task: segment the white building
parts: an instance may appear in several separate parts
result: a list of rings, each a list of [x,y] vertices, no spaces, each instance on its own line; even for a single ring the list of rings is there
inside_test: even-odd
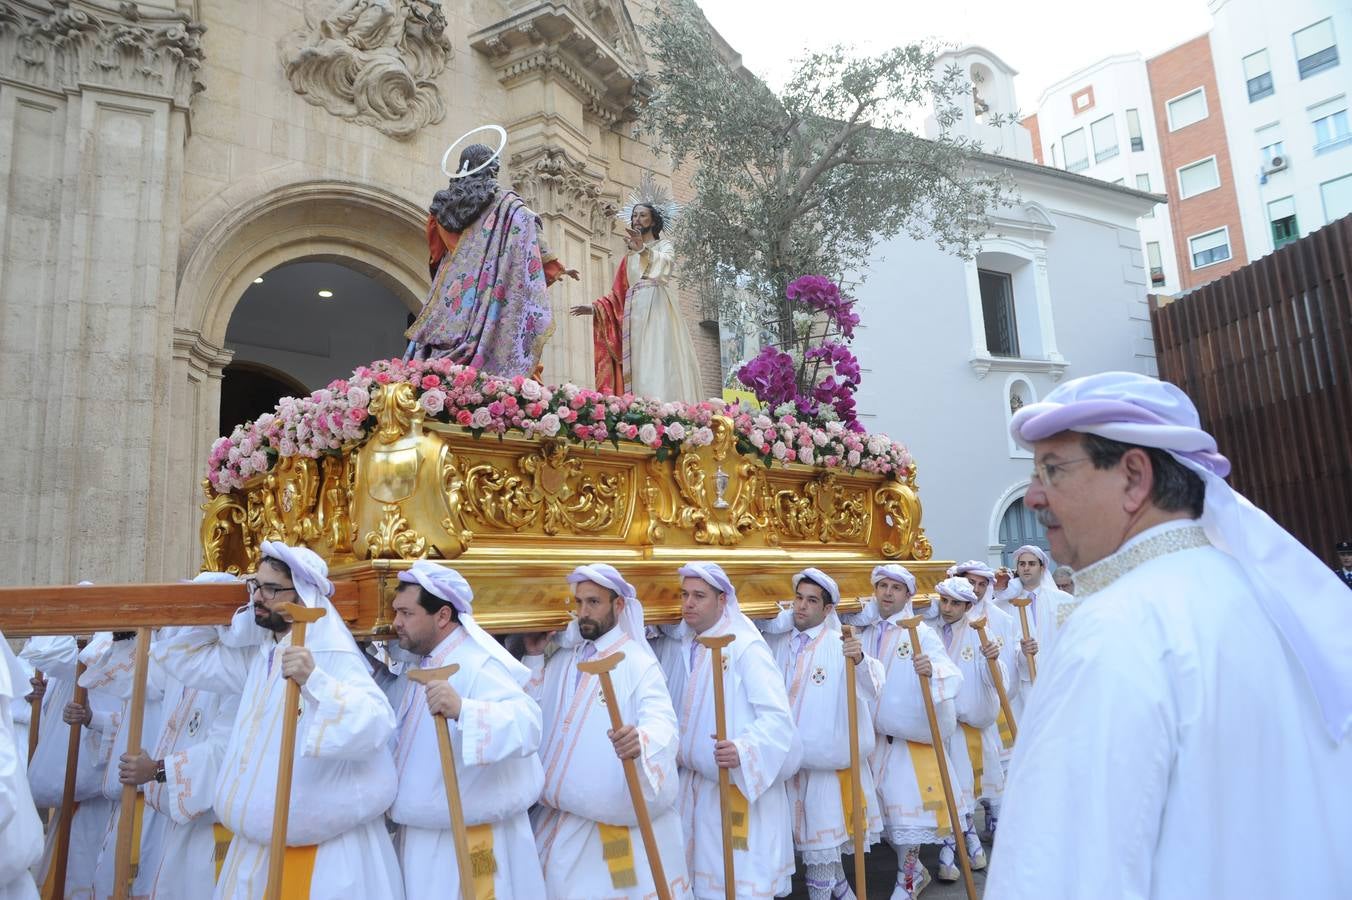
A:
[[[1040,97],[1036,117],[1039,145],[1037,157],[1042,163],[1113,183],[1135,187],[1143,191],[1165,193],[1167,189],[1145,61],[1138,52],[1109,57],[1048,87]],[[1173,294],[1180,289],[1178,262],[1167,212],[1162,206],[1148,211],[1138,220],[1152,291]]]
[[[1352,93],[1352,4],[1344,0],[1288,0],[1279,4],[1254,0],[1208,0],[1214,23],[1209,35],[1248,257],[1252,260],[1352,212],[1352,122],[1349,118],[1349,97]]]
[[[870,431],[884,431],[906,442],[916,457],[925,526],[939,558],[985,557],[999,563],[1004,553],[1028,541],[1046,546],[1041,529],[1021,503],[1031,474],[1032,456],[1010,442],[1006,429],[1013,410],[1046,394],[1060,379],[1115,369],[1156,372],[1146,297],[1148,290],[1136,221],[1163,198],[1032,162],[1031,142],[1018,124],[994,130],[974,106],[958,127],[1000,154],[981,157],[979,165],[1007,172],[1017,184],[1020,202],[997,215],[976,259],[965,261],[924,242],[898,236],[877,250],[857,294],[862,322],[854,346],[866,373],[857,399],[863,422]],[[970,46],[939,59],[940,67],[953,63],[978,74],[976,96],[995,111],[1014,111],[1013,70],[988,51]]]

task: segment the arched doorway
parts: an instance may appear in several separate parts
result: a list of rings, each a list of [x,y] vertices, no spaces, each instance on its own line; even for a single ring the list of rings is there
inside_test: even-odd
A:
[[[1001,547],[1001,561],[1003,565],[1013,567],[1012,555],[1019,547],[1030,545],[1039,547],[1050,554],[1050,548],[1045,529],[1037,519],[1034,511],[1026,507],[1021,496],[1009,504],[1001,518],[998,536]]]
[[[384,278],[341,258],[327,257],[293,261],[274,268],[255,278],[233,309],[226,332],[226,348],[233,353],[232,363],[224,370],[221,391],[220,433],[227,434],[236,425],[272,410],[280,396],[306,394],[374,360],[402,355],[410,311]]]

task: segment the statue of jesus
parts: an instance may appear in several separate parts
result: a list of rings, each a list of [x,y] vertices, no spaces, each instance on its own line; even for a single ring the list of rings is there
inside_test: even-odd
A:
[[[619,265],[610,293],[592,303],[571,308],[573,316],[593,316],[594,360],[597,390],[617,394],[628,393],[671,401],[697,401],[701,395],[701,382],[694,347],[671,284],[675,263],[674,243],[660,236],[675,211],[675,206],[647,175],[631,200],[625,242],[628,252]]]
[[[539,377],[539,355],[554,329],[551,307],[545,289],[564,275],[578,279],[578,271],[566,268],[548,249],[543,238],[541,220],[514,191],[500,189],[497,180],[499,165],[493,150],[482,144],[471,144],[460,155],[460,175],[434,197],[428,215],[429,268],[433,279],[426,304],[406,334],[410,341],[406,358],[431,359],[443,357],[500,376]]]

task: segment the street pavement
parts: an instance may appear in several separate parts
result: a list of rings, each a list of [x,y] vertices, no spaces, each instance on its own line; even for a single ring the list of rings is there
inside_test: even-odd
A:
[[[896,871],[896,858],[890,846],[880,843],[873,846],[867,855],[866,876],[868,884],[868,900],[888,900],[895,885]],[[962,880],[952,883],[941,882],[936,879],[920,894],[921,900],[965,900],[966,894]],[[937,872],[938,858],[938,845],[929,845],[921,848],[921,860],[932,876]],[[803,871],[801,865],[794,879],[794,891],[788,896],[794,900],[807,900],[808,896],[803,880]],[[986,871],[975,872],[974,881],[978,897],[984,893]],[[844,856],[843,863],[849,880],[853,883],[854,864],[852,856]],[[989,859],[991,852],[991,846],[987,843],[985,847]]]

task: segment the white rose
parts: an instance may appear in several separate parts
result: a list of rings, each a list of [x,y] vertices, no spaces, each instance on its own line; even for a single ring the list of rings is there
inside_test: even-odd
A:
[[[685,427],[679,422],[674,422],[667,427],[666,434],[672,441],[677,442],[684,440],[686,433]]]
[[[559,417],[553,413],[549,413],[542,417],[539,423],[539,431],[547,436],[555,436],[559,431],[561,423]]]
[[[789,454],[789,447],[782,441],[776,441],[772,448],[772,453],[775,459],[782,460]]]
[[[520,390],[521,396],[528,401],[534,402],[540,400],[542,396],[542,387],[539,382],[532,379],[527,379],[523,381]]]
[[[650,445],[657,440],[657,434],[655,426],[651,423],[646,423],[639,428],[638,437],[641,442]]]

